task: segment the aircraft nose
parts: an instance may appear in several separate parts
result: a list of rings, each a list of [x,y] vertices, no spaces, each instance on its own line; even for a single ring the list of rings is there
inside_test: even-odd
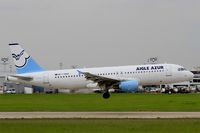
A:
[[[194,78],[194,74],[193,73],[189,71],[187,75],[188,75],[188,79],[192,80]]]

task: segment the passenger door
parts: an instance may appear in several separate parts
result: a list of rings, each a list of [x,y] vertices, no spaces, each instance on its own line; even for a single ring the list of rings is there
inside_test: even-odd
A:
[[[172,67],[169,65],[167,65],[166,68],[165,72],[166,70],[166,77],[171,77],[172,75]]]

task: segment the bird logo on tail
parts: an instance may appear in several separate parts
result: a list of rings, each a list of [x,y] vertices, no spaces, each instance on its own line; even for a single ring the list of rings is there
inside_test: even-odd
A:
[[[13,53],[12,56],[15,60],[16,66],[16,67],[20,68],[25,66],[26,65],[28,60],[30,57],[30,56],[25,53],[25,50],[23,50],[18,54]]]

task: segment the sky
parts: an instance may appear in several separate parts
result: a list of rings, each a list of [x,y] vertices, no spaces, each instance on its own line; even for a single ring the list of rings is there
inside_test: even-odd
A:
[[[59,63],[63,62],[63,68],[69,68],[73,65],[80,67],[91,67],[112,66],[129,65],[144,64],[149,57],[158,57],[160,63],[170,63],[179,64],[189,69],[195,66],[200,66],[200,1],[198,0],[0,0],[0,57],[10,57],[10,53],[8,44],[16,42],[21,44],[26,51],[41,64],[44,68],[53,70],[59,68]]]

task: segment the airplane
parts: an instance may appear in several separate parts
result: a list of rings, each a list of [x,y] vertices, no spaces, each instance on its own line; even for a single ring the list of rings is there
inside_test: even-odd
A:
[[[107,67],[76,69],[57,70],[53,71],[48,71],[41,67],[18,43],[13,43],[9,44],[14,62],[16,67],[16,75],[11,75],[7,77],[8,80],[15,82],[22,83],[54,89],[62,88],[63,89],[70,89],[95,88],[100,87],[103,91],[103,98],[107,99],[110,98],[110,94],[109,90],[112,89],[119,90],[123,92],[136,92],[139,86],[150,85],[155,85],[176,83],[181,82],[193,80],[192,79],[194,75],[183,67],[179,65],[173,64],[152,64],[127,66]]]

